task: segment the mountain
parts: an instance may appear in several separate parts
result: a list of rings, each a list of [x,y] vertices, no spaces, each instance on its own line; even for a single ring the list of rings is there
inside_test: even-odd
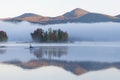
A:
[[[120,15],[115,16],[119,18],[120,18]]]
[[[78,23],[79,21],[82,22],[107,22],[117,20],[118,18],[111,16],[97,13],[89,13],[85,15],[84,15],[77,19]]]
[[[78,18],[84,15],[89,13],[89,12],[82,9],[77,8],[73,10],[62,15],[65,17],[69,19],[70,18]]]
[[[25,13],[19,16],[15,17],[15,19],[17,19],[25,21],[34,22],[39,22],[46,21],[50,18],[39,15],[31,13]]]
[[[112,16],[104,14],[96,13],[94,13],[78,8],[75,9],[62,15],[55,17],[47,17],[31,13],[25,13],[19,16],[11,18],[3,19],[5,21],[16,22],[27,21],[32,23],[45,24],[53,24],[66,23],[70,22],[75,23],[75,22],[88,23],[103,22],[120,22],[120,15],[116,16]]]
[[[40,17],[42,16],[32,13],[25,13],[21,15],[14,18],[20,18],[33,17]]]

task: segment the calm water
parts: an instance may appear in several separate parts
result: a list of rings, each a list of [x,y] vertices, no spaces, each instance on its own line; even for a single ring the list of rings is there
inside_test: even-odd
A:
[[[109,62],[119,62],[120,60],[120,43],[112,43],[102,42],[104,43],[98,42],[81,42],[82,43],[64,44],[36,44],[34,43],[32,44],[34,48],[30,49],[29,48],[29,43],[21,44],[3,44],[2,46],[0,49],[0,60],[1,62],[6,61],[10,61],[15,60],[25,62],[32,60],[38,60],[42,59],[53,60],[70,61],[92,61]],[[4,47],[3,45],[5,45]]]
[[[46,43],[40,44],[32,43],[32,46],[35,48],[29,49],[29,43],[1,43],[0,52],[0,78],[3,80],[28,80],[34,80],[32,79],[41,80],[86,80],[103,80],[107,79],[111,80],[116,79],[120,79],[120,73],[119,69],[120,63],[120,43],[118,42],[115,43],[111,42],[75,42],[77,43],[55,44],[57,43],[51,44],[44,44]],[[114,67],[115,68],[110,68],[110,67]],[[103,77],[106,75],[106,78]],[[112,77],[107,77],[107,76],[111,76]]]
[[[37,25],[31,24],[27,22],[15,23],[17,24],[6,22],[1,22],[0,20],[0,30],[4,30],[7,34],[9,38],[7,43],[0,43],[0,79],[3,80],[120,80],[120,34],[120,23],[111,23],[113,22],[105,23],[95,23],[91,24],[79,23],[73,23],[61,24],[42,26],[44,25]],[[50,44],[44,44],[46,43],[41,44],[31,43],[34,48],[30,49],[29,48],[30,43],[22,43],[24,42],[28,42],[32,41],[31,35],[29,34],[38,28],[41,28],[45,30],[48,30],[48,28],[57,29],[61,29],[68,32],[70,41],[75,42],[73,43],[69,43],[63,44],[65,43],[57,44],[58,43]],[[89,41],[87,42],[80,42],[82,41]],[[93,42],[88,42],[91,41]]]

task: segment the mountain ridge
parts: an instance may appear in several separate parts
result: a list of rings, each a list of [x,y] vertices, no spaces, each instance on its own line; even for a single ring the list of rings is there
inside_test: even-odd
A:
[[[19,18],[32,17],[42,17],[42,16],[37,14],[31,13],[25,13],[21,15],[14,18]]]
[[[120,18],[120,14],[118,15],[114,16]]]
[[[103,14],[90,12],[83,9],[77,8],[73,10],[66,13],[65,14],[54,17],[50,17],[42,16],[37,14],[31,13],[25,13],[21,15],[16,17],[3,19],[3,21],[17,22],[26,21],[33,23],[42,24],[53,24],[66,23],[70,22],[75,23],[77,22],[78,24],[78,22],[83,23],[89,23],[104,22],[120,22],[120,15],[114,16]]]
[[[65,17],[70,18],[68,17],[73,18],[80,17],[84,15],[90,13],[88,11],[78,8],[77,8],[73,10],[62,15]]]

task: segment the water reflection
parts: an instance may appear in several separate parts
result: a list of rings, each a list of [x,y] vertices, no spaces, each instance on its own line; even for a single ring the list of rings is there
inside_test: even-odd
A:
[[[68,51],[68,47],[66,46],[41,46],[41,47],[30,49],[30,53],[34,54],[38,59],[42,59],[45,58],[51,60],[53,58],[59,58],[63,56],[67,55]]]
[[[0,54],[4,54],[6,51],[5,47],[6,48],[7,47],[3,46],[0,46]]]
[[[11,49],[13,50],[10,52],[15,53],[15,54],[11,54],[9,55],[15,56],[16,53],[17,53],[17,56],[19,55],[21,57],[17,59],[19,61],[16,61],[12,59],[12,61],[8,60],[10,61],[5,61],[2,63],[11,64],[12,64],[20,67],[24,69],[34,69],[47,66],[51,66],[62,67],[64,70],[72,72],[74,74],[78,75],[83,74],[90,71],[99,70],[108,68],[113,67],[120,69],[120,62],[116,63],[117,62],[113,63],[105,62],[87,61],[81,61],[65,60],[67,58],[74,59],[72,58],[76,59],[77,57],[80,58],[84,56],[86,57],[84,58],[89,57],[90,57],[91,54],[92,54],[94,53],[89,54],[86,51],[85,53],[86,49],[90,52],[89,50],[94,51],[92,50],[97,50],[96,48],[92,47],[92,49],[88,47],[75,47],[59,46],[38,46],[40,47],[36,47],[31,49],[24,49],[20,47],[16,49],[15,49]],[[24,53],[21,54],[21,53],[18,54],[17,52],[22,51],[21,52],[28,50],[27,51],[29,52],[25,52],[26,56],[27,59],[29,57],[31,58],[27,60],[29,61],[21,61],[18,59],[24,59],[25,57]],[[97,54],[98,55],[96,51],[92,57],[90,58],[96,58]],[[35,58],[30,57],[31,56],[37,57]],[[61,60],[59,59],[55,59],[57,58],[61,58]],[[82,53],[83,51],[84,53],[84,54]],[[65,57],[65,59],[62,58]],[[102,49],[98,50],[99,51]],[[29,54],[30,56],[28,56]],[[16,52],[15,51],[16,50]]]
[[[0,49],[1,52],[0,53],[5,53],[4,54],[0,56],[0,62],[6,64],[10,64],[18,66],[24,69],[34,69],[42,67],[51,66],[61,67],[65,70],[73,73],[74,74],[78,75],[91,71],[99,70],[108,68],[113,67],[120,69],[120,54],[119,56],[120,49],[119,49],[120,47],[108,47],[98,46],[100,47],[94,46],[59,46],[55,45],[49,46],[49,44],[45,45],[43,45],[39,44],[42,46],[35,46],[34,48],[30,49],[28,47],[24,46],[1,48]],[[1,50],[6,50],[7,48],[7,51],[5,52]]]

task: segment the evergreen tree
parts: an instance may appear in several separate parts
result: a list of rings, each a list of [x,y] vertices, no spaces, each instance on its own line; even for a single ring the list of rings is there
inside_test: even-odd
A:
[[[44,34],[44,41],[48,41],[48,33],[47,30]]]
[[[34,41],[43,41],[43,35],[44,31],[42,29],[38,29],[33,32],[35,33],[31,33],[31,35]]]
[[[8,40],[8,36],[7,36],[6,32],[2,31],[0,31],[0,42],[7,41]]]
[[[32,34],[31,32],[31,35],[34,41],[43,42],[63,42],[68,40],[68,33],[63,31],[60,29],[56,30],[52,30],[52,28],[49,28],[48,31],[43,32],[45,31],[41,29],[39,29],[35,30]]]

